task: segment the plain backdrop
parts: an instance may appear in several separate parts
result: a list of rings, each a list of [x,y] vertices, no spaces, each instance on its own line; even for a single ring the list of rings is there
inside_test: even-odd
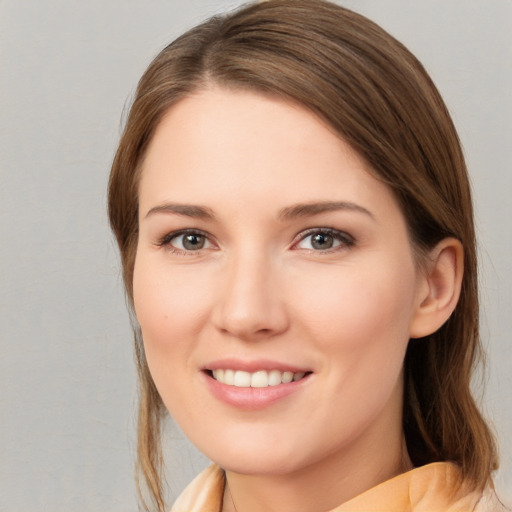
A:
[[[1,0],[0,5],[0,335],[0,512],[137,511],[133,471],[136,391],[131,335],[123,297],[117,253],[107,226],[105,192],[109,169],[121,128],[121,118],[140,76],[154,54],[175,36],[211,14],[236,6],[238,2],[219,0]],[[407,45],[424,62],[449,106],[463,142],[474,187],[480,247],[483,335],[489,354],[485,410],[496,427],[502,447],[502,467],[495,480],[504,500],[512,500],[512,344],[509,337],[512,330],[512,214],[510,196],[512,192],[512,0],[339,0],[343,4],[372,18]],[[170,491],[173,496],[207,463],[171,425],[167,434]]]

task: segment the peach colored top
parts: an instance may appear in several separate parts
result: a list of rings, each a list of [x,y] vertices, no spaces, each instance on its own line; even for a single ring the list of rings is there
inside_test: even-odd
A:
[[[330,512],[501,512],[505,510],[498,500],[493,490],[489,488],[483,492],[476,491],[465,484],[458,487],[461,481],[460,470],[456,464],[445,462],[440,462],[423,466],[397,476],[374,487],[335,508]],[[211,465],[194,479],[177,500],[170,512],[221,512],[225,481],[223,470],[215,465]]]

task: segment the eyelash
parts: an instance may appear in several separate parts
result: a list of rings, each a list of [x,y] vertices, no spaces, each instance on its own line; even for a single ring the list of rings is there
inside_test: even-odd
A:
[[[345,232],[330,228],[311,228],[300,233],[295,237],[295,241],[292,244],[292,249],[296,247],[303,242],[309,237],[316,235],[326,235],[332,238],[340,244],[334,247],[326,249],[303,249],[313,253],[328,254],[355,246],[356,241],[352,236]],[[194,235],[202,237],[211,245],[210,234],[197,229],[185,229],[166,234],[156,243],[160,247],[167,247],[170,252],[174,254],[185,255],[196,255],[202,248],[195,250],[185,250],[177,248],[172,245],[172,241],[186,235]]]
[[[352,236],[345,232],[331,228],[313,228],[302,232],[295,238],[299,239],[293,243],[292,247],[295,247],[306,239],[315,235],[326,235],[331,237],[336,241],[340,244],[331,248],[320,250],[312,249],[303,249],[317,254],[328,254],[349,248],[354,246],[356,242]]]
[[[156,244],[160,247],[166,247],[171,253],[181,255],[194,255],[198,253],[202,248],[195,250],[185,250],[177,248],[172,245],[172,241],[186,235],[194,235],[204,237],[205,240],[209,242],[210,236],[206,233],[200,230],[196,229],[185,229],[183,230],[175,231],[167,234],[160,239]]]

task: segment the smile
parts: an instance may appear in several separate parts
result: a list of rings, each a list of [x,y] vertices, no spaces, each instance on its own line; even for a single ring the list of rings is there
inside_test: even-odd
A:
[[[265,388],[271,386],[277,386],[281,384],[285,384],[302,379],[306,374],[306,372],[297,372],[273,370],[269,371],[261,370],[252,373],[247,371],[228,369],[216,369],[211,371],[211,374],[215,380],[225,385],[246,388]]]

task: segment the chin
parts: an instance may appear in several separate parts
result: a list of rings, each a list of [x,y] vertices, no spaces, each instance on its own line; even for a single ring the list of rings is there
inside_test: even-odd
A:
[[[292,462],[288,460],[284,461],[274,457],[253,457],[249,455],[241,455],[239,454],[232,457],[219,457],[219,459],[213,461],[226,471],[246,475],[259,475],[274,476],[290,474],[297,470],[296,462]]]
[[[284,446],[283,440],[272,442],[260,443],[248,442],[250,443],[236,442],[232,439],[220,444],[218,442],[212,450],[212,444],[204,452],[210,459],[225,470],[231,472],[248,475],[261,475],[276,476],[294,473],[313,463],[312,455],[299,446]]]

